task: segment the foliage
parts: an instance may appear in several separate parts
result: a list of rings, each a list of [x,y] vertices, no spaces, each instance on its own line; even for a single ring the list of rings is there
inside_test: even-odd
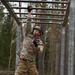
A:
[[[0,6],[0,32],[1,30],[2,24],[4,15],[3,12],[4,8],[2,7],[4,6]],[[0,4],[1,5],[1,2]]]
[[[3,69],[3,70],[8,68],[8,65],[9,65],[9,58],[10,58],[10,56],[13,58],[13,55],[15,57],[15,44],[12,45],[12,47],[11,47],[12,37],[14,37],[12,36],[13,35],[13,33],[12,33],[12,28],[13,28],[13,21],[11,17],[9,14],[5,20],[4,24],[2,25],[1,33],[0,33],[0,69]],[[13,59],[13,62],[11,63],[13,65],[14,64],[14,61],[15,59]],[[10,55],[10,50],[12,51],[12,55]],[[15,34],[15,33],[14,34]],[[12,47],[13,47],[13,48]],[[13,51],[12,50],[13,50]]]

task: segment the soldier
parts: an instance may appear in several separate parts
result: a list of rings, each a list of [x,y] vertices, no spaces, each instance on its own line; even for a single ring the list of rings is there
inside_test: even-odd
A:
[[[42,29],[40,28],[42,27],[36,26],[35,26],[30,34],[30,35],[25,36],[23,43],[21,47],[21,49],[18,54],[19,54],[19,59],[20,57],[17,68],[15,72],[15,75],[39,75],[37,70],[36,67],[35,59],[37,51],[38,53],[42,53],[43,51],[44,46],[41,40],[40,41],[40,37],[43,33]],[[29,11],[30,8],[31,10],[31,6],[29,6],[28,9],[28,17],[31,17],[31,11]],[[28,21],[30,21],[29,19]]]

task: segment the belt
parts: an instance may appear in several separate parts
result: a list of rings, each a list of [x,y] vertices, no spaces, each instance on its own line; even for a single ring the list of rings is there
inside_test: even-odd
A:
[[[20,61],[23,62],[35,62],[27,59],[24,59],[20,58]]]
[[[28,61],[28,59],[24,59],[20,58],[21,61]]]
[[[28,62],[29,63],[30,62],[34,62],[27,59],[24,59],[20,58],[20,61],[24,62]]]

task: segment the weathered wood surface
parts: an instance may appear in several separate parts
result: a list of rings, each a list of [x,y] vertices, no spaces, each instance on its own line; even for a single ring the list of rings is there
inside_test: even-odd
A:
[[[14,74],[16,72],[14,71],[8,71],[2,70],[4,71],[0,71],[0,74]]]

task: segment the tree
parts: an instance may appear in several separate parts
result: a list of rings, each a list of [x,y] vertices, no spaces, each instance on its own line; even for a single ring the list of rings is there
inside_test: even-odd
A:
[[[1,52],[0,57],[0,66],[1,68],[0,69],[8,69],[9,63],[9,59],[11,55],[10,54],[10,50],[14,50],[12,52],[12,58],[15,57],[15,41],[13,46],[12,44],[13,49],[12,47],[11,49],[11,42],[13,41],[12,36],[13,34],[14,39],[16,37],[15,34],[15,32],[12,33],[13,24],[13,20],[11,16],[9,15],[8,15],[5,20],[3,25],[2,26],[1,32],[0,35],[1,33],[0,40],[0,54]],[[12,64],[16,63],[14,62],[15,60],[14,58]]]
[[[0,1],[0,6],[1,4],[0,9],[0,31],[1,33],[2,24],[4,16],[3,13],[4,8],[3,7]]]

